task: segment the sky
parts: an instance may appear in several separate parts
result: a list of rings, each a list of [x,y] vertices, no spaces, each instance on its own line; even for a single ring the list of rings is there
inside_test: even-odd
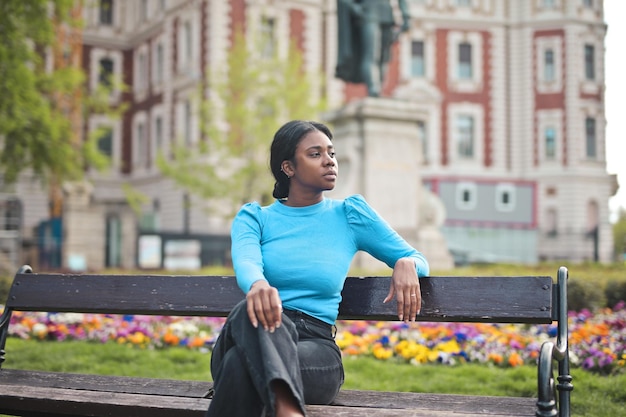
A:
[[[607,34],[605,38],[606,53],[605,58],[605,113],[607,121],[606,128],[607,171],[612,174],[617,174],[621,187],[616,196],[612,197],[609,204],[611,211],[615,213],[621,207],[626,209],[626,123],[624,111],[626,107],[626,48],[624,44],[626,40],[626,0],[604,0],[604,18],[608,28]]]

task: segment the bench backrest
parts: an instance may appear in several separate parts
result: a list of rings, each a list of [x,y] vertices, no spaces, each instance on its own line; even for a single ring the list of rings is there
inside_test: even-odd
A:
[[[22,272],[16,275],[5,306],[10,310],[64,312],[188,316],[226,316],[235,304],[245,297],[232,276],[160,275],[131,275],[45,274]],[[543,276],[505,277],[464,277],[434,276],[420,278],[423,304],[418,321],[529,323],[551,323],[555,312],[552,277]],[[383,300],[389,291],[390,277],[348,277],[343,290],[343,300],[340,306],[339,319],[397,320],[395,300],[384,305]]]

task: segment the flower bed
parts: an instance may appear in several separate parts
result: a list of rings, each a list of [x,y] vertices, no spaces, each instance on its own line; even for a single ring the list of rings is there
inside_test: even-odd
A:
[[[451,365],[466,362],[474,362],[513,367],[536,362],[541,343],[556,336],[556,325],[546,325],[443,323],[416,323],[361,321],[339,321],[336,342],[345,356],[372,356],[378,359],[402,361],[416,365],[430,363]],[[212,346],[224,322],[223,318],[111,315],[64,313],[31,313],[15,312],[12,317],[9,335],[18,338],[62,341],[67,339],[129,344],[144,348],[163,348],[169,346],[184,346],[208,351]],[[613,309],[603,309],[593,313],[586,311],[570,312],[570,355],[572,364],[594,372],[609,373],[623,371],[626,367],[626,305],[622,302]]]

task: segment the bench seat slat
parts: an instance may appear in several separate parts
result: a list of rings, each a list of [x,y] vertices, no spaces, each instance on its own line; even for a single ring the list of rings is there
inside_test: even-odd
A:
[[[235,304],[244,298],[233,276],[173,276],[99,275],[95,276],[32,274],[17,274],[6,305],[16,310],[32,311],[81,312],[89,313],[200,316],[226,316]],[[421,287],[423,302],[422,311],[417,320],[426,321],[551,323],[552,279],[548,277],[421,277]],[[396,300],[385,304],[381,303],[389,291],[390,277],[348,277],[346,282],[339,314],[341,319],[396,320]]]
[[[127,392],[117,392],[112,388],[103,390],[100,386],[95,392],[86,386],[79,389],[63,388],[54,383],[50,386],[42,386],[40,372],[32,371],[34,379],[40,385],[29,385],[27,378],[30,371],[21,371],[20,381],[13,380],[5,386],[6,378],[0,378],[0,413],[9,413],[15,410],[26,410],[33,413],[45,412],[60,415],[100,416],[123,415],[162,417],[174,415],[184,417],[203,417],[210,400],[189,396],[180,397],[169,395],[163,396],[156,392],[148,394],[142,388],[139,393]],[[465,417],[530,416],[534,414],[535,399],[529,398],[493,397],[475,397],[462,395],[415,393],[401,393],[345,390],[340,392],[334,404],[330,406],[307,406],[308,415],[315,417],[343,416],[347,417],[386,416],[440,417],[449,416]],[[113,385],[119,381],[119,377],[96,376],[91,376],[103,382],[108,378]],[[196,381],[172,381],[172,385],[178,384],[182,387],[196,384]],[[80,375],[78,381],[83,381],[90,375]],[[6,368],[0,374],[7,371],[16,373]],[[50,376],[47,381],[55,381]],[[174,390],[179,393],[180,388]]]
[[[0,372],[0,385],[21,385],[35,387],[44,387],[109,392],[142,394],[196,398],[205,398],[212,386],[212,382],[202,381],[197,381],[147,378],[87,374],[54,372],[34,371],[3,368]]]

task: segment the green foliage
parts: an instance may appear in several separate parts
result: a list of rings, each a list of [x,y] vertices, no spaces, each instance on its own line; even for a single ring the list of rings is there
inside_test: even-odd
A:
[[[141,215],[141,207],[148,202],[148,197],[144,194],[138,191],[129,184],[125,182],[122,186],[122,191],[129,205],[137,215]]]
[[[52,3],[56,21],[75,25],[70,14],[74,0],[25,0],[0,2],[0,31],[4,38],[0,45],[0,136],[4,143],[0,156],[0,164],[5,182],[13,182],[24,168],[32,168],[37,175],[44,177],[54,174],[60,177],[71,178],[79,176],[82,166],[67,162],[80,160],[76,147],[71,142],[71,126],[57,102],[57,98],[71,94],[84,82],[81,72],[71,68],[66,68],[50,72],[46,71],[42,51],[53,44],[55,37],[55,27],[47,9]]]
[[[576,279],[568,279],[568,309],[570,310],[579,311],[583,309],[588,309],[592,311],[598,308],[604,307],[606,304],[606,300],[603,289],[592,280]]]
[[[242,33],[236,33],[225,67],[215,68],[207,76],[207,84],[210,88],[208,96],[201,94],[200,102],[203,139],[198,146],[191,148],[185,143],[174,148],[171,157],[162,155],[158,159],[158,165],[164,174],[174,179],[176,183],[204,199],[220,198],[228,203],[230,211],[251,200],[266,202],[271,195],[273,180],[268,168],[268,152],[273,135],[280,125],[290,119],[313,119],[325,108],[323,101],[314,97],[311,77],[304,72],[301,53],[291,44],[287,58],[259,56],[259,48],[250,48]]]
[[[70,118],[73,106],[83,106],[78,110],[80,118],[87,112],[95,111],[110,114],[108,95],[103,100],[102,91],[87,94],[84,88],[85,75],[81,69],[66,61],[61,65],[46,65],[47,52],[72,46],[62,44],[57,37],[59,27],[65,28],[69,32],[80,29],[82,22],[74,15],[80,2],[73,0],[9,0],[0,2],[0,31],[2,38],[0,49],[0,171],[4,183],[14,183],[24,170],[31,169],[35,175],[45,183],[51,181],[59,185],[62,181],[82,178],[86,166],[102,168],[107,165],[105,157],[99,153],[93,137],[83,142],[76,134]]]
[[[12,284],[13,277],[10,276],[0,275],[0,305],[4,303],[7,299],[11,284]]]
[[[626,281],[609,281],[607,285],[605,290],[606,306],[613,308],[618,302],[622,301],[626,301]]]

